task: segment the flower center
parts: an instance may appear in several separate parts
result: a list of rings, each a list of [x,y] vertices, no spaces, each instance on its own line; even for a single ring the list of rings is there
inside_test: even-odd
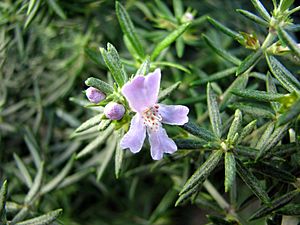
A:
[[[161,115],[158,113],[159,105],[155,104],[154,106],[150,108],[145,110],[142,114],[143,120],[144,118],[144,123],[148,129],[149,128],[152,131],[157,131],[159,127],[160,123],[160,122],[162,119]]]

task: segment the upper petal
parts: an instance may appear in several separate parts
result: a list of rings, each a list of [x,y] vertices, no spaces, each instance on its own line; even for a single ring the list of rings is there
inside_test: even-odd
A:
[[[138,113],[132,118],[129,131],[125,134],[121,140],[120,145],[121,148],[124,149],[129,148],[131,152],[136,153],[140,151],[143,145],[145,137],[146,137],[146,128],[144,124],[143,123],[142,119]]]
[[[148,131],[150,145],[151,147],[151,155],[154,160],[159,160],[163,158],[163,153],[174,153],[177,149],[177,147],[174,141],[168,137],[167,133],[166,132],[165,130],[161,125],[157,131]]]
[[[160,69],[156,69],[153,73],[149,73],[148,75],[144,76],[137,76],[133,79],[125,84],[122,89],[122,93],[126,98],[128,102],[131,109],[136,112],[142,112],[148,108],[153,106],[157,101],[160,84],[161,74]]]
[[[169,105],[159,104],[159,114],[161,115],[162,119],[162,121],[161,122],[172,125],[182,125],[188,122],[188,118],[189,108],[185,106],[179,105]]]

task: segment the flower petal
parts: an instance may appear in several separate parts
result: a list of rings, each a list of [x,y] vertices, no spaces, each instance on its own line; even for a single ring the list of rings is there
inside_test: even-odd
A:
[[[131,109],[136,112],[142,112],[148,108],[153,106],[157,101],[160,84],[161,74],[160,69],[156,69],[153,73],[150,73],[146,76],[137,76],[132,80],[125,84],[122,89],[122,93],[126,98],[128,102]]]
[[[163,153],[167,153],[171,154],[175,152],[177,149],[177,147],[174,141],[168,137],[168,136],[165,129],[160,126],[158,130],[156,131],[149,131],[148,129],[149,140],[151,148],[151,155],[154,160],[159,160],[163,158]]]
[[[122,149],[124,149],[129,148],[132,153],[136,153],[140,151],[143,145],[146,135],[146,128],[144,124],[143,123],[142,119],[138,113],[132,118],[129,131],[125,134],[121,140],[120,145]]]
[[[189,119],[188,118],[189,108],[185,106],[179,105],[169,105],[159,104],[159,114],[161,115],[162,119],[162,121],[160,122],[172,125],[182,125],[188,122]]]

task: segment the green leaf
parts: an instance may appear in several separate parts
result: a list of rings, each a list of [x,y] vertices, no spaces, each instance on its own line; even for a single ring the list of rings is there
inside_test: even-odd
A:
[[[42,185],[43,176],[44,168],[44,162],[41,162],[36,176],[31,187],[24,200],[25,205],[26,204],[30,203],[39,192]]]
[[[157,44],[151,55],[151,61],[154,61],[161,52],[170,45],[179,37],[187,30],[190,25],[190,23],[185,23],[177,28],[177,29],[172,32],[160,42]]]
[[[266,86],[267,92],[273,94],[277,94],[277,91],[276,86],[272,77],[269,72],[267,73]],[[277,112],[280,106],[280,103],[276,102],[271,102],[272,107],[275,112]]]
[[[181,127],[188,132],[195,136],[203,139],[207,141],[212,141],[216,140],[216,138],[213,133],[212,133],[207,129],[200,127],[196,124],[190,121],[189,122],[185,124],[182,126]]]
[[[240,134],[238,141],[238,143],[242,142],[244,138],[252,132],[256,126],[257,120],[254,120],[252,121],[243,128]]]
[[[27,16],[31,13],[31,12],[36,3],[37,0],[30,0],[29,4],[28,5],[27,14],[26,12]]]
[[[114,90],[112,86],[101,80],[93,77],[89,77],[85,82],[86,85],[89,86],[96,88],[101,91],[107,94],[109,94],[113,93]]]
[[[29,189],[32,185],[32,179],[24,163],[18,155],[14,153],[13,155],[15,160],[20,173],[26,184]]]
[[[51,8],[61,19],[65,20],[67,18],[64,12],[60,6],[56,1],[57,0],[47,0],[48,4]]]
[[[260,49],[255,52],[252,53],[245,58],[238,67],[236,71],[236,76],[240,75],[247,71],[251,70],[258,62],[261,57],[263,52],[262,51],[261,49]]]
[[[260,150],[257,157],[259,158],[261,154],[261,153],[263,150],[265,145],[269,139],[272,134],[275,127],[275,126],[274,122],[271,122],[264,130],[264,131],[258,140],[258,141],[255,148]]]
[[[297,196],[299,194],[299,190],[297,189],[292,191],[291,191],[273,200],[272,201],[268,206],[264,205],[257,210],[250,218],[249,220],[251,221],[252,220],[258,219],[267,215],[271,213],[275,210],[280,208],[284,206]]]
[[[235,109],[239,109],[243,112],[251,115],[255,117],[271,118],[275,118],[275,114],[274,114],[273,110],[266,105],[250,103],[236,103],[231,105],[228,107]]]
[[[105,68],[105,64],[103,60],[100,55],[98,50],[95,50],[91,48],[87,48],[87,46],[84,50],[86,55],[97,65],[101,68]]]
[[[272,73],[281,84],[284,88],[290,92],[292,92],[294,91],[299,93],[300,91],[300,82],[283,66],[275,57],[266,55],[266,58],[270,69]]]
[[[121,87],[127,82],[128,78],[123,65],[120,59],[117,51],[113,45],[109,43],[107,45],[107,52],[104,48],[100,48],[100,51],[104,60],[114,79],[118,85],[120,87]]]
[[[26,29],[31,23],[35,17],[39,9],[41,2],[41,0],[36,0],[36,1],[33,7],[32,6],[31,4],[30,6],[31,8],[30,13],[28,10],[27,13],[29,13],[28,16],[25,22],[24,28]]]
[[[289,8],[294,2],[294,0],[280,0],[279,6],[278,7],[280,11],[283,11],[281,12],[288,10],[286,9],[290,9]]]
[[[266,92],[257,90],[245,89],[243,90],[239,89],[233,89],[231,92],[238,96],[253,99],[259,101],[268,102],[272,101],[276,101],[284,96],[283,94],[271,93]]]
[[[268,22],[265,21],[265,20],[250,12],[242,9],[237,9],[236,11],[240,13],[242,15],[251,20],[255,23],[259,24],[265,27],[268,27],[269,26]]]
[[[176,139],[174,140],[179,150],[180,149],[199,149],[206,148],[204,149],[210,148],[214,148],[214,149],[219,147],[218,145],[213,143],[209,143],[205,141],[200,140],[186,139]]]
[[[300,204],[295,204],[291,203],[289,204],[288,204],[281,208],[275,211],[276,213],[277,214],[293,216],[299,216],[300,214]]]
[[[99,181],[102,177],[104,172],[107,167],[107,166],[111,159],[114,152],[115,152],[117,144],[117,140],[116,135],[111,135],[109,139],[106,141],[110,144],[108,145],[107,145],[104,151],[105,151],[105,155],[103,157],[103,161],[102,159],[101,164],[98,169],[97,174],[97,181]]]
[[[121,28],[123,32],[127,37],[130,42],[136,51],[138,55],[142,58],[144,58],[144,50],[139,40],[139,38],[137,34],[133,24],[126,10],[122,4],[117,1],[116,2],[116,12],[119,23]]]
[[[288,124],[286,124],[276,128],[273,132],[271,136],[266,141],[262,147],[256,159],[257,160],[264,157],[268,152],[271,148],[275,147],[279,141],[281,141],[282,138],[287,130],[288,130],[290,126],[289,122]]]
[[[101,121],[103,117],[103,114],[99,114],[95,116],[86,121],[79,126],[74,132],[77,133],[84,131],[94,126],[98,125]]]
[[[190,70],[180,64],[171,62],[161,61],[158,61],[151,63],[155,66],[166,66],[178,69],[184,71],[186,73],[191,74]]]
[[[26,144],[33,158],[34,163],[37,169],[38,167],[39,169],[41,162],[40,154],[41,150],[38,145],[34,136],[30,129],[27,127],[25,128],[25,132],[24,139]]]
[[[271,19],[271,18],[268,12],[259,0],[251,0],[252,3],[261,16],[267,21],[269,22]]]
[[[232,142],[234,140],[234,136],[235,136],[237,132],[238,134],[242,125],[242,115],[241,111],[237,109],[235,112],[234,119],[231,125],[227,136],[227,140],[230,142]]]
[[[53,223],[56,219],[62,212],[64,210],[60,209],[57,209],[41,216],[37,217],[24,221],[16,223],[16,225],[49,225]]]
[[[222,110],[229,104],[234,101],[235,101],[236,97],[230,92],[234,89],[243,89],[246,87],[248,80],[248,75],[249,74],[245,73],[243,74],[234,80],[224,93],[220,98],[221,100],[220,105],[220,109]]]
[[[73,164],[75,160],[75,155],[73,155],[64,167],[53,179],[43,186],[42,190],[41,191],[42,194],[45,194],[55,189],[65,178],[68,174],[72,168]]]
[[[195,187],[184,193],[180,195],[175,204],[175,208],[176,207],[181,204],[181,203],[185,201],[193,195],[195,194],[196,195],[198,190],[198,186],[195,186]]]
[[[160,91],[158,98],[158,102],[161,102],[162,101],[172,94],[172,92],[174,92],[177,88],[178,90],[178,88],[181,83],[181,81],[179,81],[169,87],[165,89],[162,91]]]
[[[178,58],[182,58],[184,52],[185,46],[184,39],[182,37],[178,37],[180,38],[177,38],[175,45]]]
[[[7,188],[7,181],[5,180],[2,184],[0,191],[0,222],[6,223],[6,204]]]
[[[280,27],[279,26],[277,30],[279,38],[294,52],[296,56],[300,59],[300,48],[297,43],[285,30]]]
[[[179,19],[183,16],[183,10],[184,12],[182,0],[173,0],[172,2],[173,4],[173,8],[176,18]]]
[[[209,82],[207,85],[207,103],[210,120],[211,125],[214,133],[218,138],[221,138],[222,134],[222,124],[219,108],[217,101],[217,97],[211,88],[211,86]]]
[[[279,116],[277,123],[277,126],[280,126],[284,124],[288,123],[293,120],[298,118],[300,114],[300,99],[294,103],[290,109],[283,114]]]
[[[255,163],[254,170],[258,172],[259,173],[266,175],[270,177],[278,180],[281,182],[293,183],[296,182],[296,177],[286,170],[279,167],[275,166],[270,163],[262,162],[257,162],[259,163]]]
[[[225,155],[225,179],[224,184],[225,188],[225,192],[228,192],[230,190],[235,179],[236,173],[236,164],[234,154],[231,152],[226,152]]]
[[[208,83],[209,82],[215,81],[226,77],[230,76],[235,73],[236,69],[236,67],[232,67],[216,73],[212,74],[207,77],[200,80],[201,79],[198,79],[190,84],[192,86],[194,86]]]
[[[150,59],[148,56],[141,65],[137,71],[135,75],[137,76],[138,75],[145,75],[149,73],[150,67],[151,61],[150,63]]]
[[[244,40],[241,34],[238,33],[228,28],[216,20],[208,16],[207,19],[210,23],[225,34],[237,40],[241,40],[240,41]]]
[[[183,195],[183,194],[188,192],[192,190],[195,192],[198,186],[202,184],[210,174],[215,168],[218,164],[222,157],[223,153],[223,151],[221,150],[215,150],[217,151],[213,151],[209,157],[195,172],[188,180],[185,184],[181,191],[180,191],[179,195]]]
[[[120,177],[121,169],[122,169],[122,165],[124,158],[124,148],[123,150],[120,146],[120,142],[121,141],[117,142],[116,146],[115,155],[115,175],[117,179]],[[120,140],[124,135],[124,131],[125,130],[121,129],[120,130],[118,133],[118,139]]]
[[[241,62],[238,58],[231,54],[227,51],[223,49],[214,42],[209,39],[206,35],[202,35],[203,38],[206,44],[217,54],[224,59],[238,66]]]
[[[263,203],[268,204],[269,204],[270,200],[266,192],[263,188],[261,184],[257,178],[253,175],[251,171],[250,171],[244,166],[242,162],[237,159],[236,160],[237,172],[242,179],[250,189]]]

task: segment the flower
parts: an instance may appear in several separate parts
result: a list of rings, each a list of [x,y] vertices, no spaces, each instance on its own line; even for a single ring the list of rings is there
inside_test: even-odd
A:
[[[104,109],[104,113],[106,117],[112,120],[118,120],[122,119],[123,116],[125,112],[125,110],[124,105],[113,102],[111,102],[107,104]]]
[[[105,99],[105,97],[106,97],[104,93],[103,93],[99,90],[93,87],[89,87],[86,91],[86,95],[90,102],[97,104],[98,103]]]
[[[136,113],[132,118],[129,131],[125,134],[120,143],[121,148],[124,149],[129,148],[131,152],[136,153],[140,151],[143,145],[146,135],[146,130],[149,137],[151,155],[154,160],[158,160],[162,159],[164,153],[174,153],[177,149],[175,142],[169,138],[165,130],[162,126],[162,123],[173,125],[182,125],[188,122],[187,113],[188,115],[189,110],[186,106],[176,105],[166,105],[157,103],[161,77],[161,73],[160,69],[156,69],[153,73],[150,73],[145,76],[137,76],[133,79],[125,84],[122,89],[122,93],[128,102],[131,109]]]

